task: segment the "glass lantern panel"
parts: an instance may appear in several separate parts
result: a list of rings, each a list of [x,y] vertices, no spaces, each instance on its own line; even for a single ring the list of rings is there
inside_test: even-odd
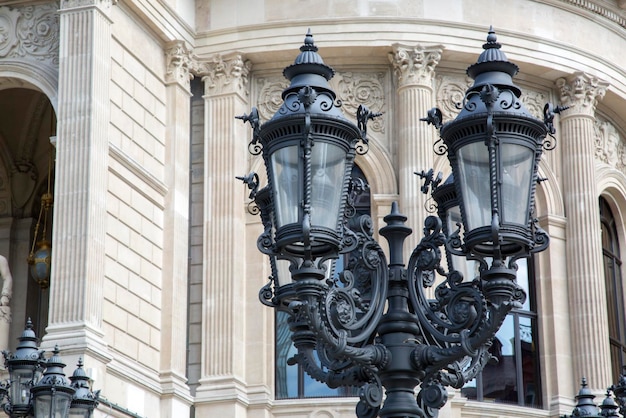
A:
[[[492,215],[490,185],[489,154],[483,141],[468,144],[460,148],[457,153],[458,167],[458,180],[455,174],[455,181],[458,181],[461,191],[461,198],[464,205],[466,219],[465,222],[466,231],[470,231],[480,227],[490,225]]]
[[[501,143],[499,148],[502,171],[502,175],[501,182],[502,186],[501,193],[502,198],[501,202],[502,206],[501,210],[503,222],[520,224],[525,225],[528,223],[528,214],[531,184],[531,177],[533,173],[534,152],[529,148],[521,145],[508,143]]]
[[[68,418],[89,418],[90,416],[90,412],[91,412],[89,408],[74,407],[70,407]]]
[[[10,378],[11,380],[11,385],[9,389],[9,394],[13,405],[25,405],[29,403],[30,397],[30,389],[33,383],[34,374],[32,369],[24,368],[20,368],[12,370]]]
[[[271,158],[272,168],[274,179],[274,207],[277,223],[276,227],[279,228],[286,225],[298,222],[299,209],[301,200],[301,188],[299,166],[299,150],[297,144],[279,149],[272,154]]]
[[[341,202],[346,160],[346,152],[338,146],[332,144],[321,142],[316,142],[312,149],[311,167],[312,171],[311,206],[311,221],[312,225],[324,227],[335,230],[337,227],[339,216],[339,210]]]
[[[71,397],[71,395],[63,392],[56,392],[52,397],[52,395],[39,393],[34,400],[34,418],[67,418]]]

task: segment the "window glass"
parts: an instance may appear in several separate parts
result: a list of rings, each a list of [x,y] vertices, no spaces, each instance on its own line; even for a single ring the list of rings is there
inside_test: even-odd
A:
[[[613,381],[618,381],[623,365],[626,365],[626,335],[625,328],[626,324],[621,269],[621,263],[618,237],[615,219],[608,203],[603,197],[599,201],[601,223],[603,254],[605,285],[607,300],[608,323]]]
[[[521,309],[515,309],[508,315],[500,329],[497,333],[490,350],[493,359],[475,379],[465,385],[460,392],[469,399],[481,401],[511,403],[523,406],[541,407],[541,395],[537,336],[538,334],[536,316],[534,305],[534,295],[532,263],[525,259],[520,259],[518,263],[517,282],[525,290],[527,297]]]

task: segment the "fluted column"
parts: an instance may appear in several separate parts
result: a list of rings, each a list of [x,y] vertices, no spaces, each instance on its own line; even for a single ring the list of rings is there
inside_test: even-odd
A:
[[[165,181],[168,191],[165,197],[164,232],[165,239],[163,243],[163,272],[160,373],[161,383],[164,395],[161,399],[161,410],[164,416],[188,416],[192,401],[186,381],[187,329],[182,325],[187,323],[189,235],[189,205],[190,193],[189,189],[190,123],[190,68],[192,60],[191,51],[183,41],[175,41],[166,46],[167,67],[166,72],[166,103],[167,109],[165,157]]]
[[[560,92],[562,105],[571,106],[561,115],[561,140],[559,144],[562,148],[565,210],[567,219],[566,234],[566,256],[572,339],[573,349],[574,377],[578,379],[586,376],[591,388],[603,389],[611,383],[609,338],[606,329],[608,320],[604,279],[599,209],[595,175],[594,146],[594,118],[597,101],[604,96],[608,84],[583,73],[576,73],[569,77],[556,80]]]
[[[211,416],[210,405],[201,403],[219,399],[223,401],[232,400],[226,415],[238,417],[236,402],[244,396],[244,380],[245,331],[244,322],[245,304],[245,267],[246,255],[244,241],[246,220],[245,203],[245,186],[235,177],[243,175],[247,164],[247,144],[250,134],[246,126],[234,117],[249,112],[247,80],[250,66],[239,53],[215,58],[200,69],[205,87],[205,118],[204,229],[203,304],[203,341],[200,386],[197,392],[197,412],[202,416]]]
[[[407,223],[415,233],[407,239],[407,249],[409,253],[420,238],[424,220],[427,215],[425,208],[427,196],[420,191],[422,184],[421,178],[413,173],[427,171],[433,166],[434,157],[432,145],[435,137],[435,132],[432,126],[420,121],[435,104],[433,85],[436,67],[441,57],[443,46],[408,46],[395,44],[389,56],[394,71],[397,94],[396,111],[396,130],[398,145],[398,174],[400,201],[400,211],[409,218]]]
[[[109,98],[111,25],[108,15],[112,0],[62,0],[60,12],[59,88],[55,199],[49,324],[46,339],[65,347],[70,346],[95,350],[102,337],[102,310],[105,255],[105,233],[108,151],[108,136],[110,116],[110,102]]]

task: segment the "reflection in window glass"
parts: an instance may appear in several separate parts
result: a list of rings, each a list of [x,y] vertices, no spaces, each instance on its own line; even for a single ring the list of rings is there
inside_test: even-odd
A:
[[[522,308],[513,310],[507,317],[494,339],[490,352],[494,358],[475,379],[464,386],[461,391],[463,395],[469,399],[482,401],[512,403],[524,406],[541,407],[541,393],[537,345],[537,323],[533,300],[534,293],[532,275],[532,264],[524,260],[518,260],[517,282],[525,290],[528,297]]]

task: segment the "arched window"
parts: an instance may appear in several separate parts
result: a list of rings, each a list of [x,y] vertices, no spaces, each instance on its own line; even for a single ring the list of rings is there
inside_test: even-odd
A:
[[[525,290],[527,297],[522,307],[511,311],[494,339],[490,352],[494,358],[475,379],[464,386],[461,392],[466,398],[481,401],[511,403],[523,406],[538,407],[542,406],[540,370],[539,364],[537,318],[535,303],[535,279],[532,258],[518,260],[517,282]]]
[[[599,205],[602,233],[602,242],[604,266],[605,285],[607,298],[608,321],[613,381],[618,381],[623,365],[626,365],[626,349],[625,312],[620,253],[616,222],[608,203],[604,198],[600,197]]]
[[[291,364],[290,360],[297,352],[292,342],[288,322],[289,315],[285,312],[276,311],[275,351],[276,365],[275,369],[276,389],[276,399],[348,396],[357,396],[359,388],[349,387],[343,387],[331,389],[324,384],[316,381],[306,374],[303,368],[298,364]],[[370,193],[367,181],[359,167],[355,165],[352,171],[352,178],[359,180],[365,185],[363,192],[358,195],[353,203],[357,215],[371,215]],[[344,259],[338,259],[335,268],[335,275],[343,269]]]

